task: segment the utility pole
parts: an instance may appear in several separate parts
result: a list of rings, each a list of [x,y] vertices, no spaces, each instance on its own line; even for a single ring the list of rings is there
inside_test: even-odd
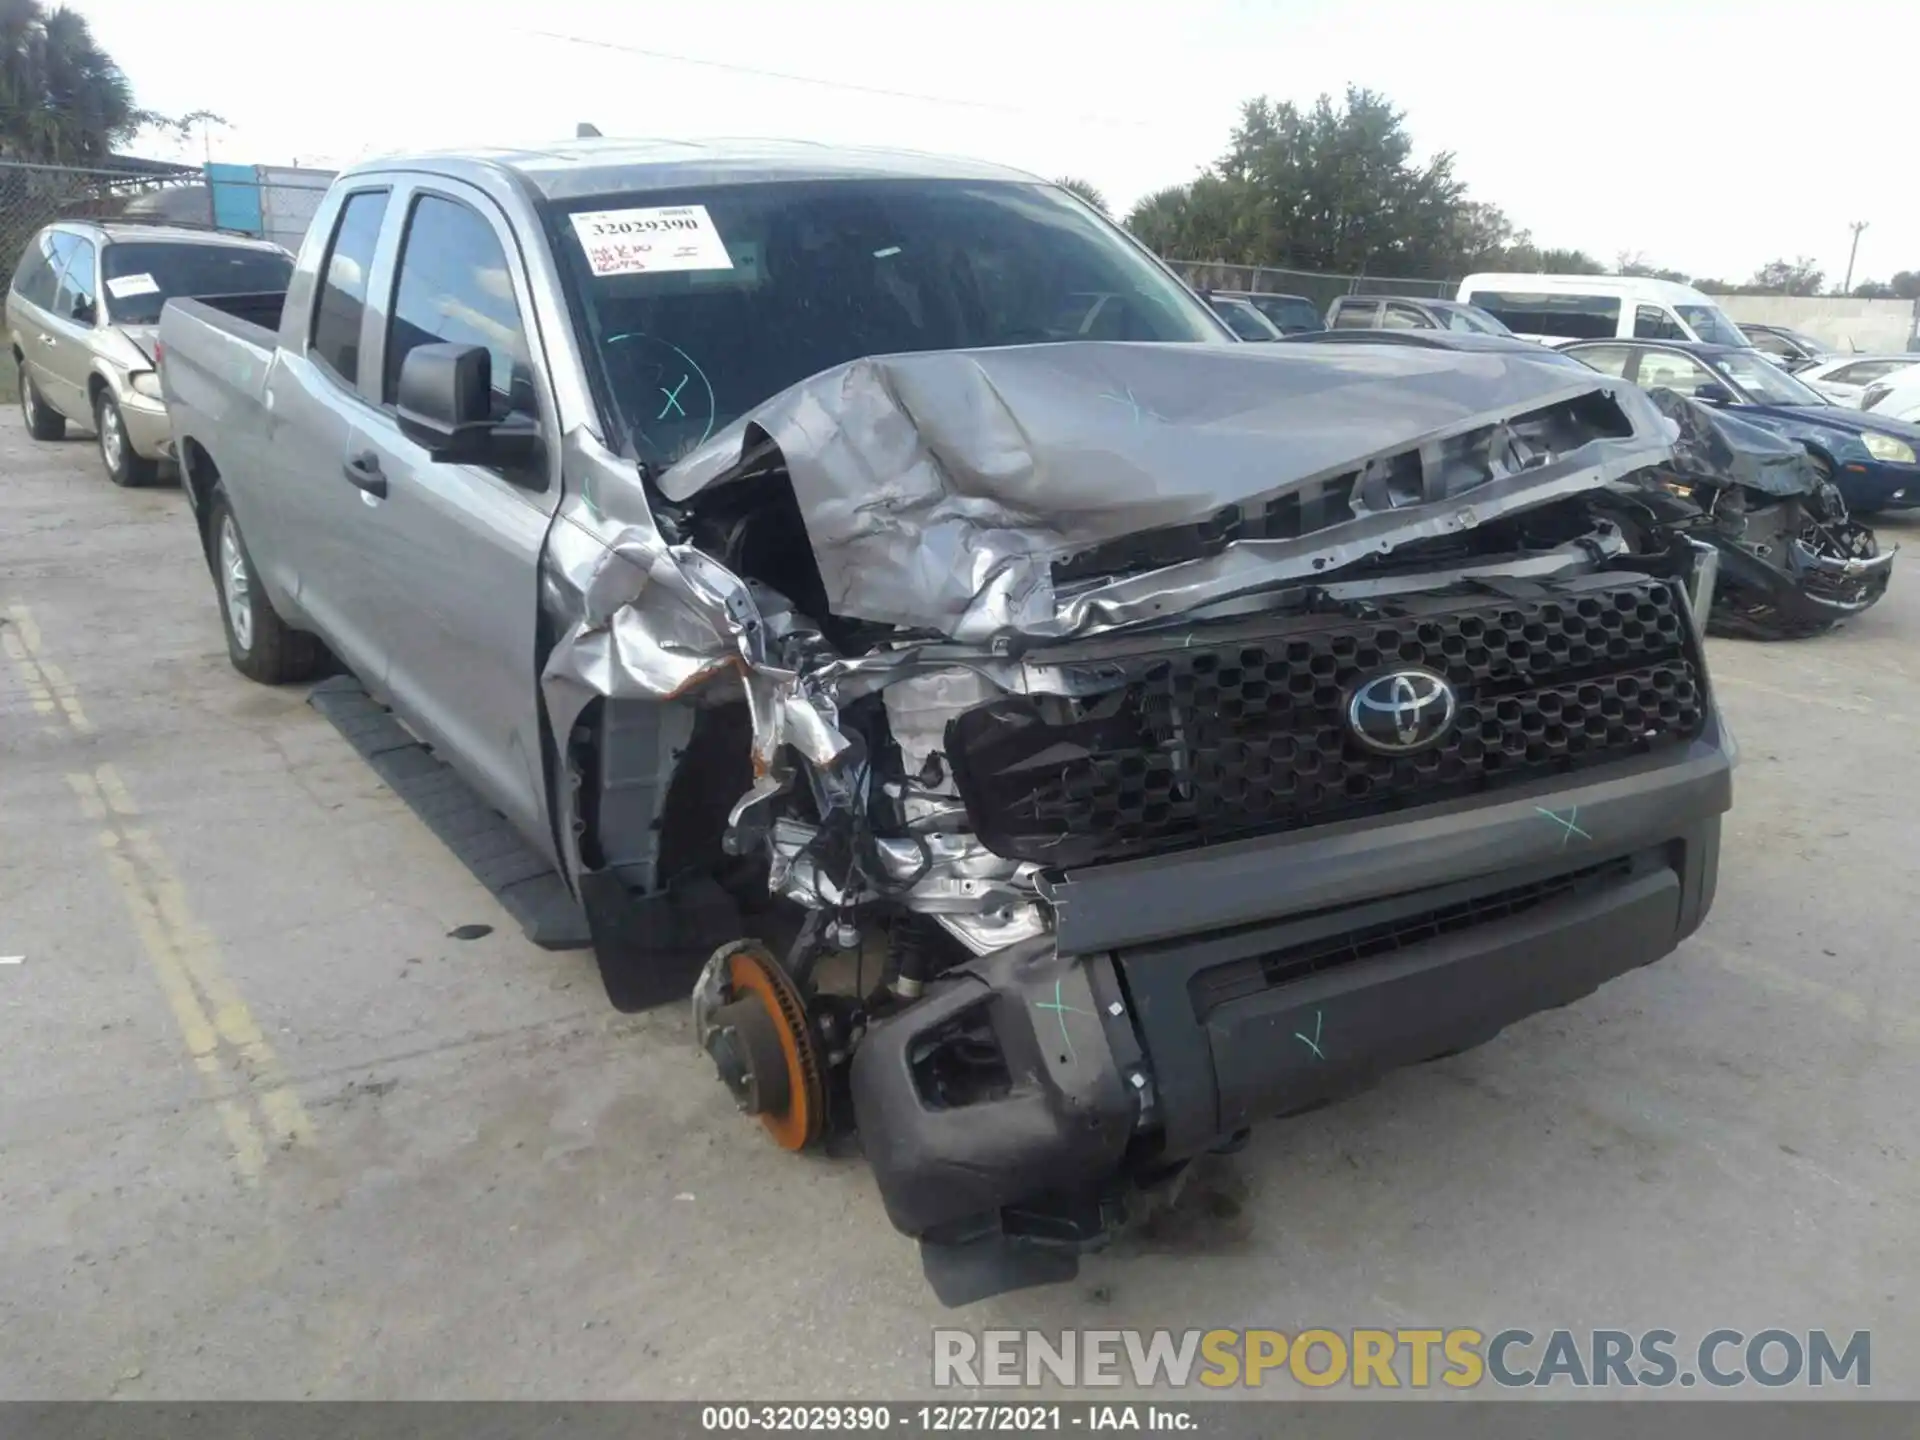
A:
[[[1845,278],[1842,289],[1842,294],[1851,294],[1851,280],[1861,232],[1868,227],[1869,222],[1857,221],[1850,224],[1853,236]]]

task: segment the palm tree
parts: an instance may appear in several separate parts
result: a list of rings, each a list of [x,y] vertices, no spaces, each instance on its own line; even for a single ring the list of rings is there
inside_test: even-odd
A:
[[[1092,207],[1104,214],[1108,213],[1108,205],[1102,193],[1088,181],[1074,177],[1059,177],[1054,182],[1057,186],[1073,194]]]
[[[47,10],[38,0],[0,0],[0,156],[21,161],[74,165],[100,164],[149,117],[137,108],[126,76],[95,40],[83,15],[63,5]]]

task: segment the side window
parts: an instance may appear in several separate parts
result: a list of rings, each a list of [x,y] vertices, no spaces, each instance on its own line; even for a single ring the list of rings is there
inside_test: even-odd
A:
[[[1665,387],[1687,396],[1692,396],[1704,385],[1720,383],[1706,367],[1691,357],[1677,352],[1649,350],[1641,353],[1636,382],[1643,388]]]
[[[490,352],[494,418],[503,419],[514,411],[531,413],[537,410],[527,338],[504,251],[492,226],[470,206],[436,195],[423,193],[414,203],[402,244],[386,348],[383,401],[394,402],[403,359],[417,346],[438,341],[483,346]]]
[[[22,299],[43,309],[52,310],[59,268],[66,254],[57,244],[66,238],[52,231],[42,231],[28,247],[13,277],[12,288]]]
[[[1389,302],[1385,305],[1385,312],[1382,322],[1382,328],[1397,329],[1410,329],[1435,328],[1420,311],[1411,306]]]
[[[1600,346],[1580,349],[1574,353],[1578,360],[1594,369],[1611,376],[1624,378],[1631,352],[1624,346]]]
[[[1352,301],[1342,300],[1336,302],[1336,312],[1332,319],[1330,328],[1373,328],[1379,304],[1373,301]]]
[[[1636,307],[1633,334],[1635,338],[1670,340],[1684,340],[1690,338],[1674,318],[1662,307],[1642,304]]]
[[[72,244],[72,252],[62,273],[51,309],[60,318],[91,323],[96,309],[95,299],[97,291],[97,257],[95,247],[90,241],[76,238]]]
[[[1488,312],[1518,335],[1542,335],[1563,339],[1599,339],[1617,336],[1622,306],[1619,297],[1591,294],[1516,292],[1472,292],[1466,301]]]
[[[1745,330],[1752,347],[1770,355],[1785,358],[1792,358],[1796,352],[1784,339],[1763,331]]]
[[[368,276],[388,200],[388,191],[362,191],[347,198],[328,249],[312,325],[309,353],[351,386],[359,383],[359,333],[367,296]]]
[[[1895,370],[1904,368],[1902,362],[1881,360],[1857,362],[1843,366],[1827,374],[1823,379],[1827,382],[1854,385],[1865,385],[1881,378]]]

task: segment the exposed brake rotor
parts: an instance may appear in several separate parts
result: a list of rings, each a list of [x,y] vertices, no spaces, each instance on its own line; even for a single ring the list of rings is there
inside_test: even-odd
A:
[[[773,1141],[784,1150],[799,1151],[819,1138],[825,1126],[825,1075],[799,990],[780,963],[758,942],[743,939],[723,946],[709,959],[695,988],[694,1007],[697,1035],[743,1113],[757,1116]]]

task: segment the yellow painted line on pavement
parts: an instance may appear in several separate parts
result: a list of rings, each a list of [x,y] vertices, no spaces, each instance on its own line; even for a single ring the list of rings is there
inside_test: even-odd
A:
[[[142,948],[157,979],[193,1065],[202,1078],[230,1146],[234,1167],[248,1183],[258,1182],[272,1151],[313,1144],[313,1128],[272,1046],[226,970],[217,941],[192,910],[185,887],[166,852],[147,828],[132,792],[113,765],[105,764],[66,777],[85,817],[101,826],[95,837],[110,877],[122,896]],[[66,675],[45,656],[38,624],[26,606],[13,603],[0,633],[0,644],[18,672],[37,713],[61,719],[75,736],[88,737],[95,731]]]
[[[74,688],[61,669],[47,660],[41,652],[41,638],[36,620],[25,605],[15,604],[10,609],[11,627],[0,631],[0,640],[26,686],[37,713],[49,714],[57,707],[75,732],[82,735],[93,734],[94,727],[84,712]]]

